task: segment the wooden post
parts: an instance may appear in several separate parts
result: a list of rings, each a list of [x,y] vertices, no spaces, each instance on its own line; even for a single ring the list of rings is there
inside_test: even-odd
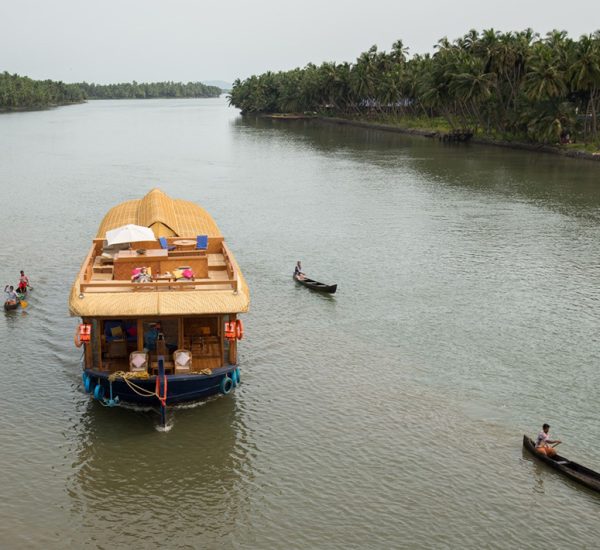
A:
[[[184,321],[183,317],[179,317],[178,320],[178,349],[184,349]]]
[[[84,365],[86,369],[93,369],[93,349],[94,341],[100,337],[97,333],[93,333],[89,343],[84,345],[85,348]],[[87,319],[82,322],[92,324],[92,319]],[[97,328],[100,324],[98,321],[96,325]],[[98,340],[98,343],[101,344],[101,340]]]
[[[167,381],[165,373],[164,364],[164,356],[160,355],[158,358],[158,368],[157,387],[157,391],[160,403],[160,421],[163,428],[166,426],[167,414],[166,400],[167,394]]]
[[[219,362],[220,366],[224,366],[225,362],[224,355],[224,317],[220,315],[217,318],[217,332],[219,344]]]
[[[102,355],[103,351],[102,346],[102,337],[104,334],[104,319],[98,319],[98,325],[99,329],[97,337],[99,339],[98,350],[99,350],[98,357],[98,363],[97,367],[99,370],[103,370],[103,366]]]
[[[232,339],[234,340],[230,340],[229,351],[229,364],[233,365],[237,364],[237,339]],[[230,314],[229,318],[230,322],[235,322],[237,315],[235,314]]]
[[[137,351],[142,351],[144,347],[143,323],[143,322],[142,318],[141,320],[139,317],[137,320]]]

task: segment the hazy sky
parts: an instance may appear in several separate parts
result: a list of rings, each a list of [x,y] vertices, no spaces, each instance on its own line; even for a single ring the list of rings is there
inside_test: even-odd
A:
[[[522,30],[529,27],[542,34],[555,28],[567,30],[573,38],[600,29],[600,0],[497,0],[493,2],[482,0],[414,0],[409,2],[394,0],[306,0],[291,2],[284,0],[225,1],[177,0],[0,0],[0,69],[38,79],[49,78],[69,82],[174,81],[220,80],[231,81],[269,70],[284,70],[324,61],[352,61],[372,45],[387,50],[400,37],[412,53],[426,53],[443,35],[453,40],[472,29]]]

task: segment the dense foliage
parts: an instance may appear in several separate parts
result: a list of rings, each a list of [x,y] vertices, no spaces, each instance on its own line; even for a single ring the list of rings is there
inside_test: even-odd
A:
[[[84,91],[78,86],[74,84],[67,84],[50,80],[38,81],[5,72],[0,74],[0,110],[13,110],[42,108],[54,105],[59,105],[80,102],[85,99]]]
[[[573,41],[564,31],[553,31],[542,37],[531,30],[503,33],[490,29],[480,33],[474,30],[453,42],[443,37],[438,43],[434,54],[416,55],[409,59],[402,41],[397,41],[390,52],[378,51],[376,46],[361,54],[354,63],[325,63],[278,73],[269,72],[234,83],[229,103],[248,113],[300,112],[313,111],[331,115],[358,117],[373,116],[402,123],[403,119],[418,117],[434,120],[443,117],[451,128],[465,128],[496,137],[523,138],[546,143],[572,140],[599,141],[598,112],[600,108],[600,31]]]
[[[128,83],[101,85],[84,83],[74,84],[68,84],[49,80],[39,81],[5,72],[0,74],[0,111],[43,108],[55,105],[61,105],[80,102],[89,99],[164,98],[217,97],[222,93],[221,89],[215,86],[208,86],[198,82],[181,83],[171,82],[149,83]]]
[[[146,98],[183,98],[206,97],[217,97],[222,93],[221,89],[215,86],[210,86],[197,82],[180,83],[175,82],[138,83],[134,81],[131,83],[124,83],[103,85],[83,83],[78,84],[85,93],[87,98],[92,99],[123,99]]]

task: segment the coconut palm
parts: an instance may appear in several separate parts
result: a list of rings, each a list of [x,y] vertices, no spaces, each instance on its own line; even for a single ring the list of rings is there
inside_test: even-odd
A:
[[[572,87],[575,92],[584,92],[588,94],[588,99],[585,113],[586,118],[584,126],[584,133],[586,137],[590,134],[594,139],[598,137],[597,116],[600,85],[600,32],[596,36],[590,35],[582,36],[575,48],[574,60],[571,69]],[[590,120],[588,121],[588,112]]]

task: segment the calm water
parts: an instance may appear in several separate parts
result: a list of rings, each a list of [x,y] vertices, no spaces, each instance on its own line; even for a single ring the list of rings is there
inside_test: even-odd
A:
[[[555,547],[594,548],[600,539],[600,498],[539,465],[521,453],[521,437],[549,421],[566,455],[600,471],[600,335],[600,164],[493,148],[444,146],[424,139],[303,122],[244,121],[222,100],[103,101],[49,111],[0,115],[0,235],[0,271],[3,284],[15,282],[22,267],[30,275],[34,289],[27,311],[3,314],[0,323],[2,418],[0,425],[0,543],[1,547],[178,548],[539,548],[536,532]],[[243,384],[234,395],[170,413],[170,432],[158,432],[155,413],[101,407],[82,392],[78,351],[71,342],[77,320],[68,316],[67,299],[71,284],[105,211],[119,202],[140,197],[157,185],[172,196],[199,202],[215,217],[247,277],[253,296],[240,356]],[[320,296],[292,283],[291,273],[298,258],[310,276],[340,285],[336,297]]]

